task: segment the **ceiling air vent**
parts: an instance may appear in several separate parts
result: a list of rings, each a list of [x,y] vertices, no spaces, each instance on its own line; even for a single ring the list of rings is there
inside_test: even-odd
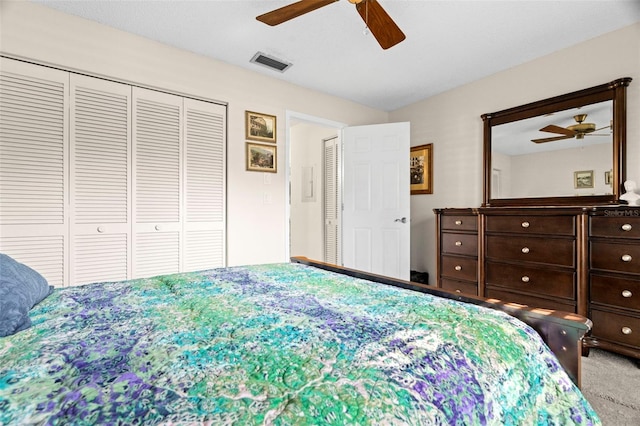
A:
[[[267,55],[261,52],[257,52],[253,57],[250,62],[259,64],[281,72],[283,72],[293,65],[291,63],[285,62],[273,57]]]

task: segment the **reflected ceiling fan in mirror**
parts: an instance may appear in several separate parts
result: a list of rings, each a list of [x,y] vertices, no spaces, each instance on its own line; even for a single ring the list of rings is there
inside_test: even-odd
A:
[[[404,34],[397,25],[376,0],[347,0],[354,5],[365,23],[366,27],[376,39],[383,49],[387,49],[401,42],[406,38]],[[333,3],[339,0],[302,0],[258,16],[256,19],[271,26],[277,25],[315,10]]]
[[[599,131],[608,128],[612,128],[612,123],[602,128],[596,128],[595,123],[586,123],[584,122],[588,114],[578,114],[573,116],[573,117],[577,124],[566,127],[566,128],[555,125],[550,125],[543,127],[540,131],[552,133],[561,134],[562,136],[551,137],[547,138],[533,139],[532,142],[537,143],[543,143],[568,139],[575,138],[579,140],[584,138],[586,136],[609,136],[609,134],[594,134],[593,132]]]

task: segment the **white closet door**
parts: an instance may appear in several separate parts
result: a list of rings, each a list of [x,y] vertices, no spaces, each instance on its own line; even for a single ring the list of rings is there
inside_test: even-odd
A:
[[[130,165],[131,135],[131,86],[78,75],[71,75],[70,85],[71,95],[70,165],[71,169],[70,191],[71,215],[70,282],[75,285],[99,281],[110,281],[125,280],[130,276],[131,214]]]
[[[184,99],[185,126],[184,131],[184,177],[185,187],[184,254],[183,270],[190,271],[207,269],[225,266],[225,210],[225,192],[226,108],[223,106],[191,99]]]
[[[341,205],[340,194],[340,149],[338,137],[324,141],[324,216],[325,224],[324,261],[329,263],[340,264],[340,209]]]
[[[182,185],[181,174],[182,154],[181,149],[182,127],[182,97],[134,87],[133,92],[133,191],[134,200],[133,255],[133,278],[180,272],[181,268],[181,251]]]
[[[66,150],[68,139],[68,73],[4,58],[0,58],[0,250],[40,272],[52,285],[61,286],[68,281],[68,272],[65,268],[65,254],[68,249],[67,196],[68,157]]]

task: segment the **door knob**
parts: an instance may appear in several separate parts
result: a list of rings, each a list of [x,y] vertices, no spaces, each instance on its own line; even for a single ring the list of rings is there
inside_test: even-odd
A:
[[[395,219],[394,222],[397,222],[406,223],[407,221],[406,217],[401,217],[403,218]]]

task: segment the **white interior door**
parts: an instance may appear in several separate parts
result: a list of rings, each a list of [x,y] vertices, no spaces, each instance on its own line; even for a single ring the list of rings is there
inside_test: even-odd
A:
[[[409,176],[410,126],[408,122],[388,124],[348,127],[343,130],[343,246],[343,265],[347,267],[401,279],[408,280],[410,275],[410,187]]]
[[[67,189],[69,169],[68,163],[69,73],[0,57],[0,251],[40,272],[51,285],[62,286],[69,282],[69,274],[65,262],[68,256],[69,238],[68,234],[69,198]]]
[[[183,258],[183,271],[201,270],[226,266],[225,246],[225,226],[226,204],[225,185],[226,167],[225,163],[226,117],[226,110],[224,106],[188,98],[184,98],[184,159],[184,208],[183,233],[184,237]]]
[[[100,281],[116,281],[128,279],[131,272],[131,191],[130,187],[131,177],[130,149],[131,145],[131,86],[71,73],[70,80],[70,204],[70,254],[69,258],[70,284],[77,285]]]
[[[182,162],[183,98],[175,95],[134,87],[133,92],[132,152],[133,182],[132,186],[133,202],[133,278],[137,278],[163,274],[177,273],[181,270],[182,218]]]

